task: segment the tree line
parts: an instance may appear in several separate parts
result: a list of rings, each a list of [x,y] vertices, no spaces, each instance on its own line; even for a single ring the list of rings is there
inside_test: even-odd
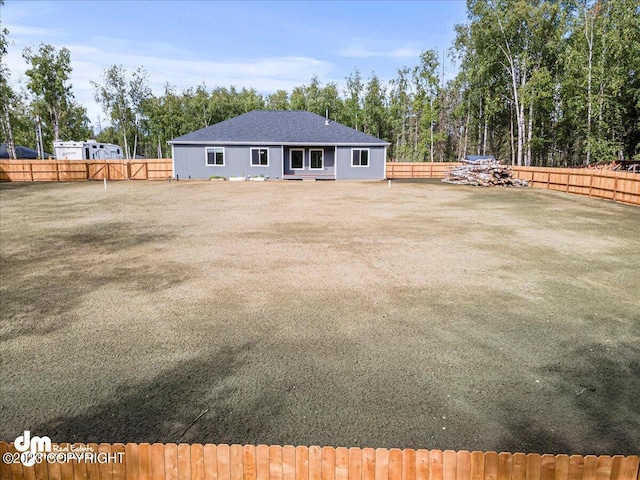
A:
[[[504,162],[519,165],[565,166],[640,157],[640,8],[635,0],[467,0],[468,22],[456,26],[456,38],[447,55],[459,64],[457,76],[444,82],[440,52],[425,50],[416,65],[399,68],[394,79],[384,82],[373,71],[365,78],[357,68],[346,78],[343,86],[312,76],[309,83],[264,95],[251,88],[198,85],[180,91],[168,83],[158,96],[151,91],[149,76],[142,66],[130,72],[119,65],[111,66],[93,83],[96,101],[101,105],[111,125],[95,133],[99,141],[121,144],[127,156],[170,157],[167,140],[255,109],[308,110],[341,123],[390,142],[389,158],[401,161],[455,161],[468,154],[492,154]],[[84,107],[76,102],[70,82],[70,51],[45,45],[24,50],[23,56],[28,65],[26,91],[17,94],[8,83],[9,72],[5,64],[9,31],[0,30],[0,124],[4,143],[35,145],[35,124],[40,126],[44,145],[50,148],[54,139],[80,140],[93,136]]]

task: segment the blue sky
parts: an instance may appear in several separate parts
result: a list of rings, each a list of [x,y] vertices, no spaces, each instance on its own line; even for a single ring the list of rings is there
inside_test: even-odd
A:
[[[73,71],[71,79],[76,99],[87,107],[91,121],[95,126],[98,115],[105,117],[93,99],[91,80],[100,82],[103,70],[114,64],[121,64],[130,71],[141,65],[148,71],[154,94],[160,94],[166,81],[180,89],[204,83],[210,88],[218,86],[254,87],[261,93],[271,93],[278,89],[290,91],[293,87],[307,83],[315,73],[322,83],[335,82],[342,86],[346,77],[357,67],[365,79],[373,72],[384,81],[393,78],[398,68],[417,65],[420,52],[427,49],[448,50],[454,37],[454,25],[466,21],[466,8],[464,0],[398,1],[230,1],[132,1],[81,0],[33,1],[6,0],[0,10],[0,21],[9,31],[10,48],[7,62],[12,74],[12,83],[19,89],[25,82],[23,74],[27,67],[21,55],[23,48],[45,43],[70,49]],[[450,76],[456,67],[447,62],[446,69]]]

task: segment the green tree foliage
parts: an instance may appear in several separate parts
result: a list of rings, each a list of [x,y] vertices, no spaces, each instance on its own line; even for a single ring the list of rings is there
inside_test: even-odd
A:
[[[75,139],[85,137],[90,134],[86,109],[76,103],[69,80],[72,69],[69,49],[63,48],[58,51],[50,45],[41,43],[37,51],[27,47],[23,52],[23,57],[30,66],[25,72],[28,78],[27,87],[32,96],[30,108],[33,115],[41,119],[44,148],[52,148],[53,141],[57,139]]]
[[[133,145],[133,156],[135,157],[139,138],[143,141],[148,139],[141,138],[144,115],[143,106],[146,100],[151,97],[151,90],[148,83],[148,74],[143,68],[139,67],[129,75],[122,65],[114,65],[103,72],[103,84],[93,83],[95,90],[95,99],[102,107],[105,113],[109,116],[115,127],[119,132],[124,144],[123,148],[127,158],[132,158],[130,145]]]
[[[16,153],[10,111],[15,103],[15,96],[9,84],[9,71],[5,64],[5,58],[8,51],[8,30],[5,28],[0,28],[0,101],[2,108],[0,112],[0,133],[2,133],[2,143],[6,143],[10,158],[16,158]]]
[[[640,41],[640,11],[633,0],[468,0],[469,23],[458,26],[454,48],[461,61],[461,69],[457,79],[460,94],[457,118],[463,118],[463,133],[458,140],[460,154],[490,151],[517,164],[570,165],[631,157],[638,149],[638,80]]]

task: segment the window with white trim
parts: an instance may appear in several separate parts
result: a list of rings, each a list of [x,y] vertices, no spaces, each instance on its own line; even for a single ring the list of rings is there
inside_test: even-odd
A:
[[[290,149],[290,170],[300,169],[304,169],[304,149]]]
[[[357,167],[369,167],[369,149],[352,149],[352,166]]]
[[[269,148],[251,148],[251,166],[269,166]]]
[[[323,155],[324,151],[322,150],[310,150],[310,169],[323,169]]]
[[[224,147],[206,147],[206,165],[211,166],[224,166]]]

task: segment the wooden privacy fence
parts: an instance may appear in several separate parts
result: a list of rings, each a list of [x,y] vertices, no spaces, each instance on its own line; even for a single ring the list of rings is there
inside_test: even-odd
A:
[[[529,181],[530,186],[584,195],[592,197],[607,199],[629,204],[640,205],[640,174],[631,172],[619,171],[609,171],[593,169],[560,168],[544,167],[513,167],[514,174],[518,178]]]
[[[172,159],[145,159],[143,160],[10,160],[0,160],[0,181],[67,181],[90,180],[123,180],[127,179],[138,180],[157,180],[166,179],[172,176]]]
[[[449,168],[456,166],[462,165],[462,163],[450,162],[389,162],[386,165],[386,178],[391,179],[431,178],[444,178],[445,171]]]
[[[640,174],[631,172],[576,168],[534,167],[513,167],[514,177],[524,180],[528,180],[531,187],[538,188],[544,188],[611,200],[627,204],[640,205]],[[447,168],[462,165],[458,163],[452,162],[437,163],[391,162],[386,165],[387,178],[392,179],[421,178],[443,178]]]
[[[12,444],[0,442],[0,452],[4,461],[0,462],[0,479],[11,480],[32,478],[46,480],[69,480],[92,479],[127,480],[139,479],[150,480],[346,480],[638,480],[639,456],[591,456],[482,452],[398,449],[347,448],[290,446],[187,444],[73,444],[58,444],[56,457],[61,461],[36,463],[33,467],[26,467],[11,458],[17,455]],[[64,460],[82,454],[93,461]]]

